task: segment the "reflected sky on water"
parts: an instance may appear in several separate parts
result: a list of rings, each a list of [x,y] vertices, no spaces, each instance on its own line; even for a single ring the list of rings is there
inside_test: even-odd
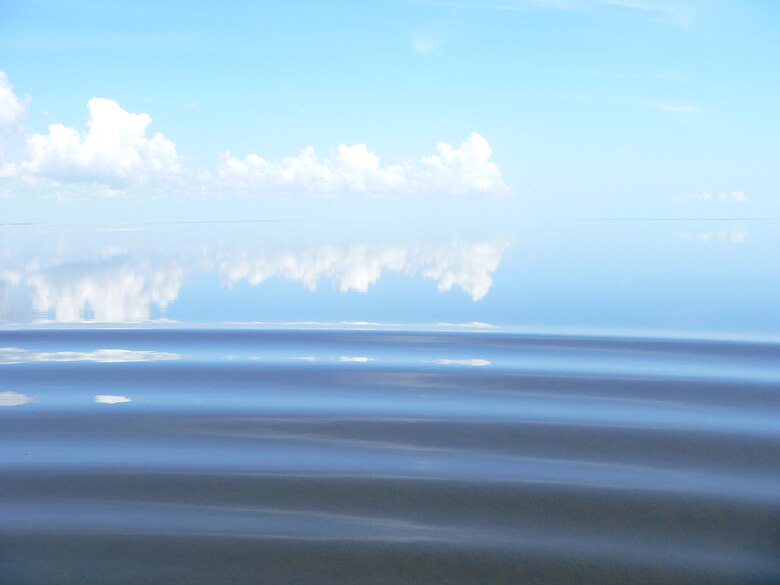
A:
[[[485,229],[440,225],[425,229],[407,226],[315,225],[310,222],[263,222],[148,225],[101,227],[3,226],[0,230],[0,321],[7,326],[45,324],[226,324],[283,325],[351,324],[421,327],[458,325],[515,330],[609,330],[712,335],[775,336],[780,329],[780,313],[776,310],[780,281],[771,253],[780,243],[778,223],[742,221],[574,221],[517,223]]]

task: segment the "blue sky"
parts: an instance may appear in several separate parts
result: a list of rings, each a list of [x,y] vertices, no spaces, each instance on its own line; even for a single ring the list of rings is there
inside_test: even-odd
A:
[[[780,211],[776,162],[780,145],[779,4],[771,1],[689,0],[493,0],[281,2],[155,2],[6,0],[0,8],[0,205],[3,221],[53,221],[91,216],[105,220],[248,218],[334,213],[485,213],[505,217],[777,217]]]

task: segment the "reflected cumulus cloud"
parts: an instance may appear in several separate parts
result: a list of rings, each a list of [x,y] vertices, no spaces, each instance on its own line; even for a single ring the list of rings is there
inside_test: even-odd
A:
[[[506,241],[469,243],[453,242],[437,246],[396,245],[388,246],[353,245],[349,246],[326,245],[302,250],[280,250],[261,252],[245,249],[217,261],[221,273],[230,286],[244,280],[256,286],[273,277],[279,277],[299,283],[314,292],[322,279],[335,282],[341,292],[355,291],[364,293],[381,278],[384,271],[396,272],[412,276],[418,275],[426,279],[436,280],[439,291],[448,293],[455,285],[476,301],[483,299],[492,287],[492,273],[498,268],[503,254],[509,245]]]
[[[509,245],[506,240],[451,241],[438,244],[410,243],[388,244],[328,244],[305,246],[260,247],[245,242],[192,245],[179,248],[117,245],[69,248],[62,246],[30,252],[24,238],[0,257],[0,322],[111,323],[141,323],[160,320],[168,306],[178,299],[186,280],[209,274],[218,274],[223,285],[229,288],[243,282],[257,286],[271,279],[280,279],[300,284],[314,292],[322,282],[330,282],[340,291],[365,293],[387,272],[434,281],[438,290],[444,293],[459,288],[475,302],[484,299],[493,284],[492,277]],[[107,236],[113,240],[124,236]]]

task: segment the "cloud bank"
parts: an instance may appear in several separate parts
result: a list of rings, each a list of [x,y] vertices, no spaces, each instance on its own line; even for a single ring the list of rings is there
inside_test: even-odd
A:
[[[185,194],[192,192],[222,196],[235,193],[249,196],[294,192],[317,194],[419,194],[458,195],[470,193],[501,195],[510,192],[497,165],[490,161],[492,150],[487,140],[476,131],[457,147],[441,142],[436,145],[434,153],[417,160],[408,159],[386,164],[365,144],[339,145],[327,156],[320,156],[311,145],[295,155],[272,161],[254,153],[239,158],[228,151],[220,153],[212,168],[193,168],[185,165],[173,141],[160,132],[148,133],[153,120],[148,113],[132,113],[122,108],[115,100],[95,96],[86,103],[89,114],[84,131],[58,123],[50,124],[47,133],[36,133],[27,137],[24,159],[0,164],[0,193],[16,188],[22,183],[10,183],[13,178],[48,195],[65,198],[77,193],[105,197],[115,197],[151,191]],[[4,73],[0,71],[0,137],[6,129],[17,127],[26,106],[15,94]],[[85,183],[98,188],[85,190]]]
[[[379,157],[364,144],[339,145],[332,157],[320,157],[312,146],[304,149],[296,156],[284,158],[278,161],[269,161],[254,153],[239,159],[228,150],[220,155],[217,166],[217,175],[225,186],[248,192],[287,191],[300,191],[320,193],[370,193],[415,194],[442,193],[455,195],[475,192],[499,194],[509,193],[509,187],[503,182],[500,169],[489,160],[493,151],[485,138],[475,132],[457,148],[442,142],[436,145],[435,153],[418,161],[410,160],[383,166]]]

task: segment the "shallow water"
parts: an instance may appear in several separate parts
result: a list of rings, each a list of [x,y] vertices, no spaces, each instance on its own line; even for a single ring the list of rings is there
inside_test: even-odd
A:
[[[242,229],[182,228],[174,241],[150,227],[131,231],[6,227],[0,348],[0,581],[11,583],[780,583],[780,359],[776,275],[760,262],[750,237],[698,239],[675,236],[681,226],[639,226],[611,258],[596,253],[612,239],[576,238],[566,244],[561,232],[595,230],[591,224],[498,238],[409,238],[388,242],[303,242]],[[584,242],[595,248],[579,265],[563,260]],[[638,261],[649,240],[662,267]],[[749,282],[730,282],[722,274],[728,262]],[[763,244],[777,239],[772,225],[751,236]],[[724,282],[696,305],[709,282]]]

